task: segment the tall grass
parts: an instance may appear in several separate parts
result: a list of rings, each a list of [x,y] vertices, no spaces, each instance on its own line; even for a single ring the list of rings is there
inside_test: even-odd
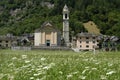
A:
[[[82,52],[76,53],[72,51],[48,51],[43,50],[29,51],[18,51],[4,50],[0,50],[0,80],[120,80],[120,59],[120,52],[100,52],[96,54],[93,54],[93,52]]]

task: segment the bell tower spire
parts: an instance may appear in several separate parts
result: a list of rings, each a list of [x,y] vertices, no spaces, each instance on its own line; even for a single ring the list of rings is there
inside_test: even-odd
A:
[[[69,46],[69,10],[66,4],[65,5],[63,9],[63,36],[65,43],[66,46]]]

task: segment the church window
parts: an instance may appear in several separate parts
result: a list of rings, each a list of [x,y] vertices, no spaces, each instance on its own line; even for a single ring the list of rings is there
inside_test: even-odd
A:
[[[65,14],[65,18],[67,18],[67,14]]]

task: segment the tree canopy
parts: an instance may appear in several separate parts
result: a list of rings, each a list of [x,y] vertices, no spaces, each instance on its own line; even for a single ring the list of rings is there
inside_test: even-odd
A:
[[[20,35],[24,33],[33,33],[35,29],[39,28],[44,21],[52,21],[55,25],[57,27],[62,31],[62,10],[65,4],[67,4],[69,8],[70,12],[70,31],[74,31],[75,33],[75,34],[82,31],[87,31],[85,30],[84,29],[82,23],[89,21],[94,21],[100,30],[102,34],[113,35],[119,36],[120,38],[120,4],[120,0],[1,0],[0,3],[0,34],[3,34],[12,33],[15,35]],[[53,7],[49,7],[53,5],[55,6]]]

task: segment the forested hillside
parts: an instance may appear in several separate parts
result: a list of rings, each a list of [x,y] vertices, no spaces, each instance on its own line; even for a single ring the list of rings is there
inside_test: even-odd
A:
[[[12,33],[15,35],[20,35],[24,33],[33,33],[36,28],[40,27],[43,22],[46,21],[50,21],[61,30],[62,30],[62,10],[65,4],[67,4],[70,10],[70,31],[73,32],[74,30],[74,34],[75,34],[81,31],[85,31],[83,27],[82,23],[89,21],[93,21],[99,26],[99,30],[100,28],[102,34],[113,35],[120,36],[120,0],[0,0],[0,34]]]

